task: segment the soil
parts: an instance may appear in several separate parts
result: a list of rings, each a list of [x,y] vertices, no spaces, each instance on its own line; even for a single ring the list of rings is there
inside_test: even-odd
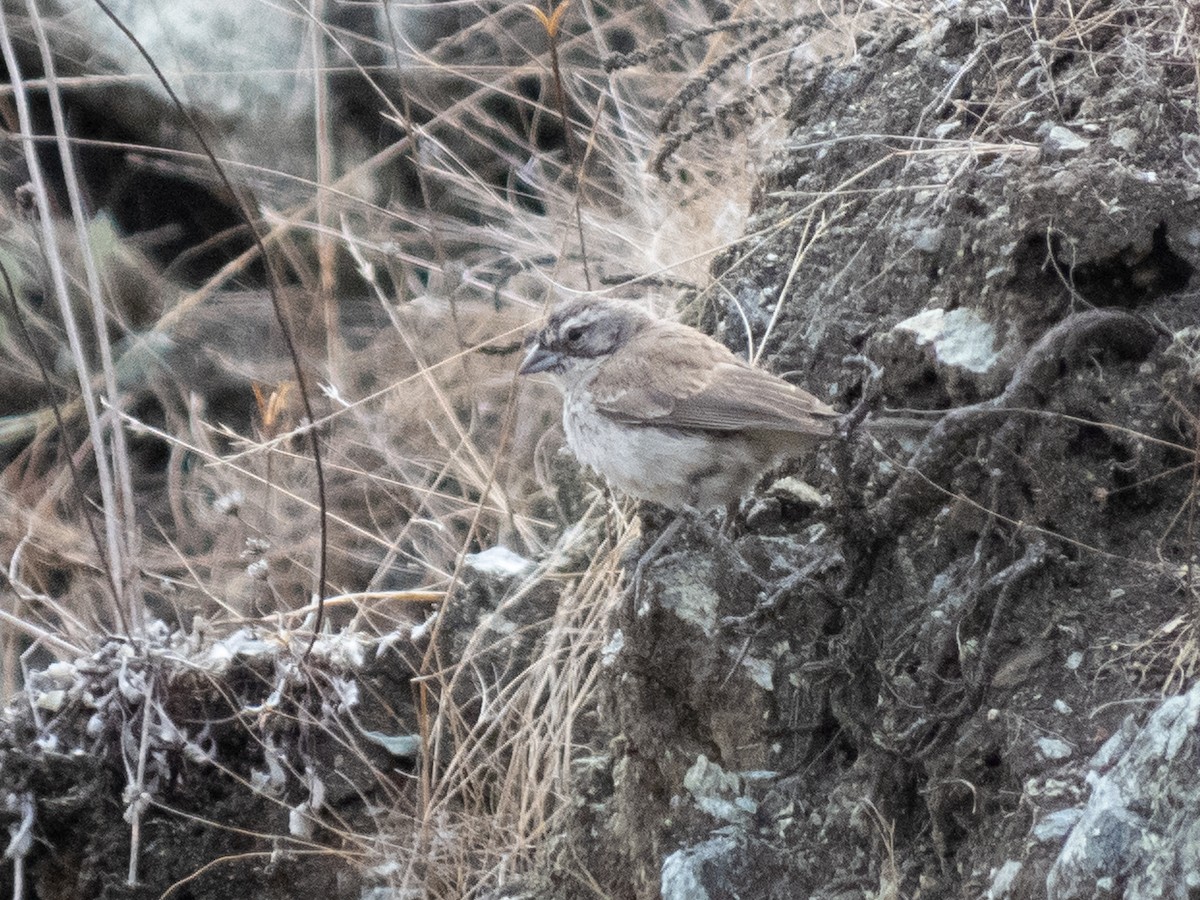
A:
[[[1056,810],[1073,809],[1088,797],[1087,762],[1126,723],[1135,728],[1162,689],[1191,683],[1190,641],[1176,629],[1195,617],[1192,454],[1195,438],[1200,193],[1189,148],[1196,139],[1195,72],[1165,50],[1125,4],[1112,3],[1085,33],[1047,11],[1032,18],[1020,4],[964,3],[920,26],[891,23],[861,45],[853,62],[817,65],[796,83],[788,147],[762,185],[748,231],[774,235],[739,271],[737,304],[708,322],[736,346],[744,343],[744,317],[763,331],[805,234],[819,218],[825,231],[804,258],[797,288],[786,299],[769,366],[830,390],[844,405],[951,410],[918,444],[853,436],[799,473],[834,501],[823,511],[780,503],[751,517],[748,533],[729,544],[695,533],[648,570],[641,607],[621,620],[626,649],[608,685],[607,718],[616,733],[604,855],[621,856],[629,868],[603,885],[615,897],[1041,897],[1064,835],[1039,841],[1032,828]],[[921,342],[897,324],[929,308],[970,313],[986,365],[964,365],[947,344]],[[1134,891],[1127,871],[1056,883],[1052,896],[1184,896],[1183,875]],[[873,381],[846,367],[860,353],[882,370]],[[725,779],[700,778],[699,759],[720,767]],[[1031,48],[1037,30],[1058,36]]]

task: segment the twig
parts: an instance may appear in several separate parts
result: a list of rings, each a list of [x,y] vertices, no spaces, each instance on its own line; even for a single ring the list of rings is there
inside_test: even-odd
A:
[[[83,655],[84,650],[49,631],[10,613],[4,610],[0,610],[0,621],[66,654],[71,658],[77,658]]]
[[[10,840],[3,856],[13,860],[14,869],[13,878],[13,900],[23,900],[26,896],[24,882],[24,861],[33,843],[32,829],[35,818],[35,806],[31,792],[22,792],[18,798],[10,798],[9,803],[19,809],[21,817],[19,824],[9,826]]]
[[[581,158],[576,149],[559,57],[558,38],[563,18],[572,0],[561,0],[548,16],[531,3],[528,7],[540,21],[547,35],[549,47],[553,82],[555,89],[555,101],[563,130],[568,163],[573,172],[575,183],[574,209],[584,276],[586,288],[590,291],[592,286],[582,215],[582,191],[585,157]]]
[[[126,814],[131,827],[131,843],[127,883],[130,887],[137,885],[138,867],[140,852],[140,830],[142,813],[148,803],[149,798],[145,794],[145,776],[150,744],[149,736],[154,694],[154,682],[152,677],[148,683],[142,706],[143,716],[137,768],[135,780],[128,788],[128,805]]]
[[[119,407],[120,397],[100,276],[88,231],[87,219],[61,97],[54,67],[54,59],[42,19],[35,0],[27,0],[26,4],[43,66],[57,147],[83,265],[91,308],[92,330],[98,351],[105,392],[113,405]],[[133,498],[133,481],[125,430],[117,422],[110,430],[113,486],[109,489],[121,512],[111,527],[122,525],[124,533],[121,538],[124,555],[113,568],[112,575],[120,580],[124,610],[130,625],[139,630],[143,625],[144,612],[137,567],[129,556],[136,544],[136,515]],[[105,515],[117,516],[116,509]]]

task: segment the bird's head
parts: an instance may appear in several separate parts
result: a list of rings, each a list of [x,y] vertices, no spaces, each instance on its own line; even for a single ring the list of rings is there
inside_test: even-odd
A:
[[[649,315],[629,302],[582,298],[559,305],[551,313],[545,325],[527,339],[528,352],[519,371],[523,374],[546,373],[563,377],[599,363],[617,351],[639,331],[654,320]]]

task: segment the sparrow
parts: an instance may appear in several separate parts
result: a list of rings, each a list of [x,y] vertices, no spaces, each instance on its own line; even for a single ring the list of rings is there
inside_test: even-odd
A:
[[[713,338],[689,326],[653,315],[631,302],[585,297],[555,307],[544,326],[529,338],[529,349],[519,370],[522,375],[549,374],[563,395],[563,423],[568,445],[578,459],[607,479],[619,492],[676,510],[732,507],[750,493],[763,474],[787,458],[803,454],[832,435],[839,413],[815,396],[743,360]]]

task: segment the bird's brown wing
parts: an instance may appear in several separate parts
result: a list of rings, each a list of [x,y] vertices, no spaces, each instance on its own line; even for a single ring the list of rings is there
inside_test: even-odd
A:
[[[590,385],[593,398],[600,412],[626,423],[721,431],[761,429],[820,435],[830,434],[836,412],[814,396],[765,371],[748,366],[717,341],[683,326],[664,322],[647,329],[623,346],[605,365]]]
[[[763,370],[740,364],[722,364],[717,367],[709,384],[702,390],[677,402],[669,418],[679,426],[718,430],[761,429],[820,435],[829,435],[838,413],[812,395]]]

